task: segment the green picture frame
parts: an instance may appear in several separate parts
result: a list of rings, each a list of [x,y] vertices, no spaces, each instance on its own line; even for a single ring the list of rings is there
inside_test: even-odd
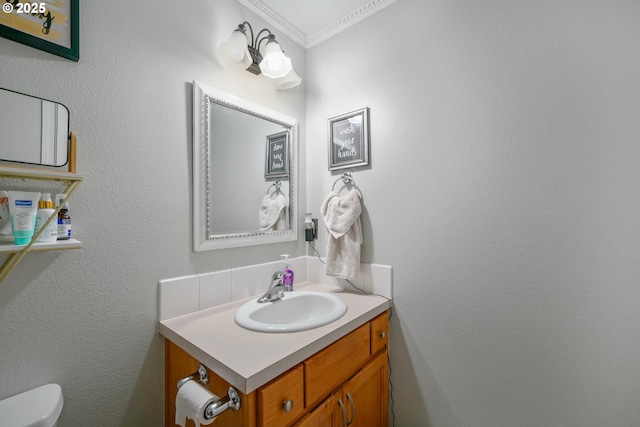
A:
[[[0,36],[55,55],[78,62],[79,58],[79,0],[58,0],[56,10],[52,9],[47,2],[29,2],[22,0],[5,0],[0,13]]]

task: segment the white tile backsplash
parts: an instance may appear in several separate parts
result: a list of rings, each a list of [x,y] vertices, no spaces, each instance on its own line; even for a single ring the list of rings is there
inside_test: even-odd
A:
[[[260,293],[264,293],[270,286],[272,277],[275,272],[279,271],[282,265],[282,262],[272,262],[258,265],[259,271],[259,291],[251,295]],[[298,273],[297,272],[294,268],[294,272]]]
[[[366,292],[381,295],[391,300],[393,292],[392,268],[391,266],[376,264],[362,264],[364,272],[364,283]]]
[[[217,271],[219,272],[206,273],[199,276],[199,309],[201,310],[230,302],[232,301],[231,282],[231,270]]]
[[[269,287],[273,273],[279,270],[282,264],[282,260],[272,262],[196,275],[160,280],[159,285],[159,321],[201,310],[262,293]],[[351,280],[353,284],[369,293],[379,294],[388,298],[392,298],[392,266],[377,264],[361,264],[360,274],[358,278]],[[295,284],[307,281],[337,286],[349,289],[350,285],[343,280],[324,274],[324,265],[316,256],[304,256],[289,260],[295,272]]]
[[[231,271],[231,290],[232,300],[238,300],[259,293],[261,289],[260,282],[260,265],[253,265],[255,266],[250,266],[233,269]]]
[[[196,311],[199,310],[199,276],[187,276],[163,280],[159,282],[159,315],[160,321]]]

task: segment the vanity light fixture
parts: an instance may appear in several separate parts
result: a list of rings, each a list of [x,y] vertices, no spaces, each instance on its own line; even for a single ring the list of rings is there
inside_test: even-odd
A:
[[[221,46],[221,52],[226,61],[235,68],[241,68],[257,75],[261,74],[274,79],[277,89],[288,89],[299,85],[302,81],[293,69],[290,58],[285,55],[276,39],[274,34],[268,29],[262,29],[255,37],[251,25],[246,21],[238,25],[229,38]],[[247,28],[250,33],[250,44],[247,35]]]

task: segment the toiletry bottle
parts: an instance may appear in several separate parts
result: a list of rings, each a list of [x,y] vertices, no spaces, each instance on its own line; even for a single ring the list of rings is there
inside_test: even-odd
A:
[[[294,279],[294,272],[292,266],[288,263],[289,254],[283,254],[282,257],[284,257],[284,262],[281,270],[283,279],[282,279],[284,287],[285,287],[285,291],[293,291]]]
[[[47,220],[52,216],[55,211],[53,202],[50,193],[44,193],[39,203],[39,208],[36,217],[35,230],[34,234],[39,231]],[[58,220],[54,218],[36,240],[39,243],[54,243],[57,239]]]
[[[38,203],[41,197],[41,193],[35,192],[8,191],[10,219],[14,240],[14,244],[19,245],[28,245],[33,237],[38,207]]]
[[[68,213],[69,205],[67,201],[61,208],[58,215],[57,228],[57,240],[66,240],[70,239],[71,235],[71,218]],[[62,202],[66,198],[66,194],[56,194],[56,202],[59,207]]]

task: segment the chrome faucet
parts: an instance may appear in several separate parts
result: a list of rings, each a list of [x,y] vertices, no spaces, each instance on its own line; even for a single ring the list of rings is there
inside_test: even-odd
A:
[[[283,276],[281,271],[278,271],[273,274],[272,278],[272,282],[269,288],[264,295],[257,299],[257,303],[263,303],[275,301],[280,299],[284,296],[285,288],[282,281]]]

